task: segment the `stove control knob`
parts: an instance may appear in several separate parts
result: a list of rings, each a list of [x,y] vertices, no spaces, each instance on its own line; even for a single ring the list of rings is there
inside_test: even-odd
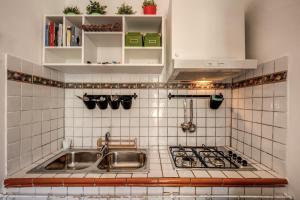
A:
[[[228,154],[231,158],[233,153],[232,151],[228,151]]]
[[[233,153],[235,154],[232,154],[233,159],[236,160],[237,158],[237,154]]]
[[[246,166],[244,167],[248,166],[248,162],[245,160],[242,161],[242,166]]]
[[[237,157],[237,161],[238,163],[242,163],[242,158],[241,157]]]

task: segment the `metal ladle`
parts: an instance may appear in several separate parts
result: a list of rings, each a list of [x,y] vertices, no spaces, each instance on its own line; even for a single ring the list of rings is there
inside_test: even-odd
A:
[[[187,102],[185,98],[184,103],[184,121],[181,125],[182,131],[185,132],[188,130],[189,130],[189,126],[190,126],[189,122],[187,122]]]
[[[190,133],[194,133],[196,130],[196,126],[193,122],[193,101],[191,98],[190,103],[190,119],[188,132],[189,131]]]

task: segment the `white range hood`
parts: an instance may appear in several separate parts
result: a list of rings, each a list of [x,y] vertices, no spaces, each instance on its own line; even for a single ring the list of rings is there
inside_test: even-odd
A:
[[[242,0],[188,0],[184,1],[180,0],[171,0],[167,25],[167,44],[168,48],[167,61],[168,66],[167,73],[169,81],[199,81],[203,80],[218,81],[234,77],[243,71],[249,69],[255,69],[258,61],[245,59],[245,27],[244,4]]]
[[[257,65],[257,60],[226,60],[228,59],[220,60],[195,60],[187,59],[189,60],[178,59],[174,59],[172,65],[172,70],[171,74],[169,78],[170,81],[220,81],[237,76],[239,74],[243,71],[247,69],[256,69]]]

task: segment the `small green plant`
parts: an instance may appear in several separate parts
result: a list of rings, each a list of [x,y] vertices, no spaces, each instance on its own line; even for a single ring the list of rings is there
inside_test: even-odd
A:
[[[64,14],[80,14],[79,8],[76,6],[68,6],[70,7],[66,7],[63,11]]]
[[[98,2],[96,1],[90,0],[90,4],[87,6],[86,11],[87,9],[87,14],[102,14],[102,15],[106,14],[106,10],[107,6],[106,5],[102,5]]]
[[[119,14],[123,15],[123,14],[127,15],[131,15],[137,13],[134,11],[133,10],[132,6],[128,5],[127,6],[124,2],[119,8],[118,6],[118,10],[117,14]]]
[[[144,0],[142,8],[143,7],[144,8],[146,6],[157,6],[157,5],[154,0]]]

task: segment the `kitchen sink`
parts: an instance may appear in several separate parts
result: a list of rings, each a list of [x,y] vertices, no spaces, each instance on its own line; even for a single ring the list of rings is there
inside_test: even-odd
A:
[[[89,167],[95,163],[101,156],[102,155],[98,152],[69,152],[71,153],[67,153],[58,158],[46,166],[45,167],[46,170],[80,170],[85,169]]]
[[[116,152],[111,152],[104,157],[100,162],[98,166],[99,169],[102,170],[110,172],[111,171],[115,172],[137,170],[142,170],[146,169],[147,165],[147,155],[145,152],[141,151],[114,151]]]
[[[129,149],[115,150],[111,150],[105,155],[103,157],[99,150],[92,149],[90,150],[70,149],[62,152],[31,170],[27,173],[39,173],[43,174],[52,173],[56,173],[60,174],[67,173],[133,173],[137,172],[141,173],[149,171],[148,152],[146,149],[139,149],[135,150]]]

